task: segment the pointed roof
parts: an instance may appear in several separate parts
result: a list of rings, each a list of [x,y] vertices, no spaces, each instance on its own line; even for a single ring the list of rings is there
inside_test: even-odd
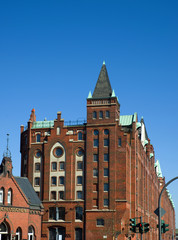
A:
[[[94,92],[92,96],[92,98],[108,98],[112,96],[112,90],[108,75],[105,63],[104,61],[103,64],[97,81]]]

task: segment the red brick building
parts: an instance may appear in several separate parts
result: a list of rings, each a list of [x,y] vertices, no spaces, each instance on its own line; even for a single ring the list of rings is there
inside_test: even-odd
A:
[[[13,239],[19,240],[24,239],[33,240],[41,240],[41,216],[43,212],[43,207],[32,186],[27,178],[15,177],[12,174],[12,162],[10,156],[5,156],[2,161],[2,163],[0,166],[0,240],[15,240]]]
[[[114,91],[111,86],[105,64],[103,64],[93,94],[89,93],[87,100],[87,121],[81,124],[77,123],[65,123],[61,116],[61,112],[57,112],[57,119],[50,121],[36,121],[35,109],[33,109],[28,123],[28,127],[21,126],[21,175],[27,177],[42,201],[45,209],[45,213],[42,220],[42,239],[67,239],[78,240],[85,239],[90,240],[109,239],[140,239],[140,234],[131,232],[129,218],[135,218],[138,224],[141,216],[144,222],[150,223],[150,231],[143,235],[143,239],[156,240],[158,235],[157,225],[158,221],[154,212],[158,205],[158,198],[161,188],[161,184],[164,184],[164,178],[159,176],[158,165],[155,165],[155,158],[154,149],[147,134],[144,120],[139,121],[136,113],[129,115],[120,115],[120,105]],[[170,229],[175,229],[175,215],[173,202],[168,192],[165,192],[162,207],[166,206],[166,213],[164,217],[169,219]],[[165,234],[164,239],[169,239],[171,230]]]

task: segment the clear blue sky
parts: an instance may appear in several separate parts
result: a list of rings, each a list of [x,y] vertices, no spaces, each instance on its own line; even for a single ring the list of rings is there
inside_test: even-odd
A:
[[[20,175],[20,125],[26,125],[32,108],[36,109],[37,120],[44,120],[45,116],[49,120],[55,119],[58,111],[62,111],[62,117],[66,120],[86,119],[86,100],[89,90],[93,91],[104,59],[105,61],[112,87],[119,99],[121,106],[121,114],[129,114],[138,113],[139,119],[143,116],[146,124],[148,135],[155,149],[156,158],[160,161],[163,174],[167,181],[178,175],[178,159],[177,155],[178,141],[178,129],[177,125],[178,111],[178,0],[167,1],[160,0],[121,0],[114,1],[86,0],[79,1],[55,0],[48,1],[28,0],[23,1],[15,0],[0,0],[0,81],[1,85],[0,98],[0,157],[6,148],[6,134],[10,133],[10,140],[9,144],[12,155],[14,175]],[[174,200],[176,212],[178,216],[178,182],[173,182],[169,188]]]

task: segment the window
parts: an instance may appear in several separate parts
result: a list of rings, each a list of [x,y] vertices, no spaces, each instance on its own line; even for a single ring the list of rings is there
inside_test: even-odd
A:
[[[41,156],[41,151],[39,150],[38,149],[35,153],[35,157],[38,158],[42,157]]]
[[[57,171],[57,162],[52,162],[52,171]]]
[[[82,184],[82,176],[77,176],[77,184],[80,185]]]
[[[64,177],[62,176],[60,177],[59,178],[59,183],[60,185],[64,185]]]
[[[40,184],[40,179],[41,178],[37,177],[35,179],[35,186],[39,186]]]
[[[109,199],[104,199],[104,206],[108,207],[109,205]]]
[[[38,134],[36,136],[36,142],[40,142],[41,140],[41,136],[42,135]]]
[[[109,155],[110,154],[106,153],[104,155],[104,160],[105,162],[109,162]]]
[[[94,139],[93,144],[94,147],[98,147],[99,143],[98,139]]]
[[[64,191],[59,191],[59,198],[60,200],[64,200]]]
[[[51,200],[56,200],[56,191],[51,191]]]
[[[57,179],[54,175],[51,179],[51,185],[56,185],[57,183]]]
[[[93,160],[94,162],[98,162],[98,154],[93,154]]]
[[[107,138],[108,139],[104,139],[104,146],[108,147],[109,145],[109,139]]]
[[[83,199],[83,196],[82,191],[77,191],[77,199]]]
[[[82,240],[82,228],[76,228],[75,231],[75,240]]]
[[[110,112],[108,111],[106,111],[105,116],[106,118],[110,118]]]
[[[95,110],[93,113],[93,119],[96,119],[97,117],[97,112]]]
[[[49,219],[52,220],[57,220],[55,221],[61,220],[65,221],[65,208],[63,207],[50,207],[49,210]]]
[[[118,138],[118,146],[121,147],[122,145],[121,138]]]
[[[64,162],[60,162],[60,170],[64,170]]]
[[[77,155],[80,157],[83,156],[84,153],[82,149],[80,149],[77,151]]]
[[[10,189],[8,190],[7,201],[8,205],[11,205],[12,203],[12,190]]]
[[[103,117],[103,111],[100,111],[99,114],[99,118],[102,119]]]
[[[22,231],[20,227],[18,227],[16,231],[16,238],[14,239],[18,240],[21,240],[22,236]]]
[[[105,135],[109,135],[109,130],[107,129],[105,129],[104,132]]]
[[[28,231],[28,240],[34,240],[34,236],[35,232],[33,226],[29,226]]]
[[[97,226],[104,226],[104,219],[97,219]]]
[[[54,149],[53,152],[54,156],[58,158],[62,156],[63,154],[63,149],[59,147],[58,147]]]
[[[35,171],[38,172],[40,171],[40,163],[35,163]]]
[[[1,188],[0,191],[0,204],[4,204],[4,188]]]
[[[76,207],[75,210],[76,216],[76,220],[81,220],[82,222],[83,216],[83,208],[81,207]]]
[[[97,183],[93,183],[93,191],[98,191],[98,184]]]
[[[98,169],[94,168],[93,171],[93,177],[98,177]]]
[[[60,127],[57,127],[56,130],[56,135],[60,135]]]
[[[83,162],[79,161],[78,163],[77,161],[77,170],[82,170],[83,168]]]
[[[95,136],[99,135],[99,131],[98,130],[94,130],[94,134]]]
[[[78,140],[83,140],[83,136],[82,132],[78,132]]]
[[[108,177],[109,175],[109,169],[108,168],[104,168],[104,177]]]
[[[108,183],[104,183],[104,191],[107,192],[109,191],[109,184]]]

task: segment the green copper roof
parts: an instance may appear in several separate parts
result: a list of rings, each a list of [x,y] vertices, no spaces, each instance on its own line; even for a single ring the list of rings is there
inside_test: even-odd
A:
[[[52,120],[53,121],[48,121],[44,120],[46,121],[39,121],[33,122],[32,129],[39,128],[50,128],[54,126],[54,121]]]
[[[123,126],[128,126],[132,125],[133,119],[133,115],[121,115],[120,118],[120,124]]]

